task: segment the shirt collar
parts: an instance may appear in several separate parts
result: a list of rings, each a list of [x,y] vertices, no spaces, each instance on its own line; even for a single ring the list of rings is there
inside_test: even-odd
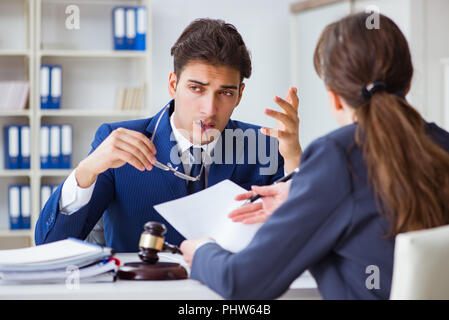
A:
[[[177,142],[178,150],[181,154],[190,149],[193,145],[188,139],[184,137],[181,133],[176,127],[174,123],[174,111],[170,117],[170,123],[176,142]],[[210,156],[216,144],[221,137],[221,135],[218,139],[214,139],[213,141],[208,144],[201,145],[201,147],[204,151],[208,151],[209,155]]]

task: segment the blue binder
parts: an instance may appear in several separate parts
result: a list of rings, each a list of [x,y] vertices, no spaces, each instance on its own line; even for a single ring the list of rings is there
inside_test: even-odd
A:
[[[17,125],[9,125],[4,127],[5,152],[5,169],[20,169],[20,127]]]
[[[125,8],[123,7],[114,7],[112,13],[113,25],[113,29],[114,49],[117,50],[125,50],[127,49],[125,39]]]
[[[10,185],[8,188],[8,207],[9,213],[10,229],[13,230],[20,229],[21,225],[20,220],[20,187],[17,185]]]
[[[50,68],[52,68],[48,65],[41,65],[40,72],[40,97],[41,109],[47,109],[49,108],[50,96]]]
[[[135,50],[136,43],[136,15],[135,8],[133,7],[127,7],[125,10],[126,14],[125,21],[125,41],[126,45],[125,45],[127,50]]]
[[[30,150],[31,152],[30,144],[31,140],[30,133],[30,128],[28,125],[24,125],[19,127],[20,129],[20,150],[19,161],[20,159],[19,168],[22,169],[30,169]]]
[[[20,188],[20,229],[30,229],[31,223],[31,199],[30,186],[28,185],[21,185]]]
[[[136,26],[135,50],[141,51],[145,51],[146,49],[146,34],[147,30],[146,21],[146,7],[142,6],[135,8]]]
[[[72,151],[72,126],[67,124],[63,125],[61,125],[61,143],[60,164],[60,168],[65,169],[70,169],[71,167]]]
[[[52,169],[59,169],[60,167],[60,163],[61,137],[61,133],[60,126],[58,125],[50,125],[50,161],[49,168]]]
[[[50,157],[49,159],[50,153],[50,127],[47,125],[42,125],[40,129],[40,165],[41,169],[49,169],[50,167]]]
[[[60,109],[61,104],[62,88],[62,67],[59,65],[52,65],[50,68],[50,97],[48,107],[50,109]]]

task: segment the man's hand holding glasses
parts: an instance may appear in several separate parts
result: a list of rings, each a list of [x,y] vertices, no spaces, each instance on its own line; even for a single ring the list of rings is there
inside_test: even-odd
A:
[[[75,174],[78,185],[82,188],[86,188],[92,185],[96,180],[98,175],[110,168],[118,168],[128,163],[141,171],[148,170],[152,170],[153,166],[157,161],[155,156],[157,151],[151,140],[139,132],[123,128],[118,128],[111,133],[88,157],[81,161],[76,170]]]

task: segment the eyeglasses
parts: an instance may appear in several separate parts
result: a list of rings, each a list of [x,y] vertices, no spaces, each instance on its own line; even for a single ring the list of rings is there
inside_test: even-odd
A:
[[[196,181],[200,180],[201,175],[204,169],[204,161],[200,162],[202,163],[201,168],[199,174],[195,177],[190,176],[178,171],[178,167],[173,167],[171,163],[168,162],[166,166],[158,161],[156,161],[153,165],[158,168],[165,171],[169,171],[171,172],[176,176],[182,179],[189,181]],[[166,111],[169,107],[167,105],[161,113],[156,123],[154,131],[151,140],[152,144],[159,124],[162,117]],[[204,124],[200,119],[200,124],[202,128],[204,128]],[[208,151],[208,143],[206,146],[206,154]],[[206,133],[206,139],[208,142],[208,138]]]

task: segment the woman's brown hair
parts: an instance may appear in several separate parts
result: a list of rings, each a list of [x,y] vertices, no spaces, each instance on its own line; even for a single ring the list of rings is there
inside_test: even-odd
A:
[[[449,154],[430,139],[426,132],[426,123],[420,115],[404,98],[411,84],[413,69],[408,43],[400,30],[392,20],[380,13],[378,29],[367,29],[366,24],[369,14],[359,13],[344,18],[327,26],[321,35],[314,53],[314,63],[316,71],[328,88],[340,96],[355,112],[357,124],[355,142],[362,150],[368,173],[369,181],[374,188],[379,211],[386,214],[392,224],[388,236],[394,236],[398,233],[435,227],[449,223]],[[373,83],[380,84],[380,90],[371,94],[368,90]]]

